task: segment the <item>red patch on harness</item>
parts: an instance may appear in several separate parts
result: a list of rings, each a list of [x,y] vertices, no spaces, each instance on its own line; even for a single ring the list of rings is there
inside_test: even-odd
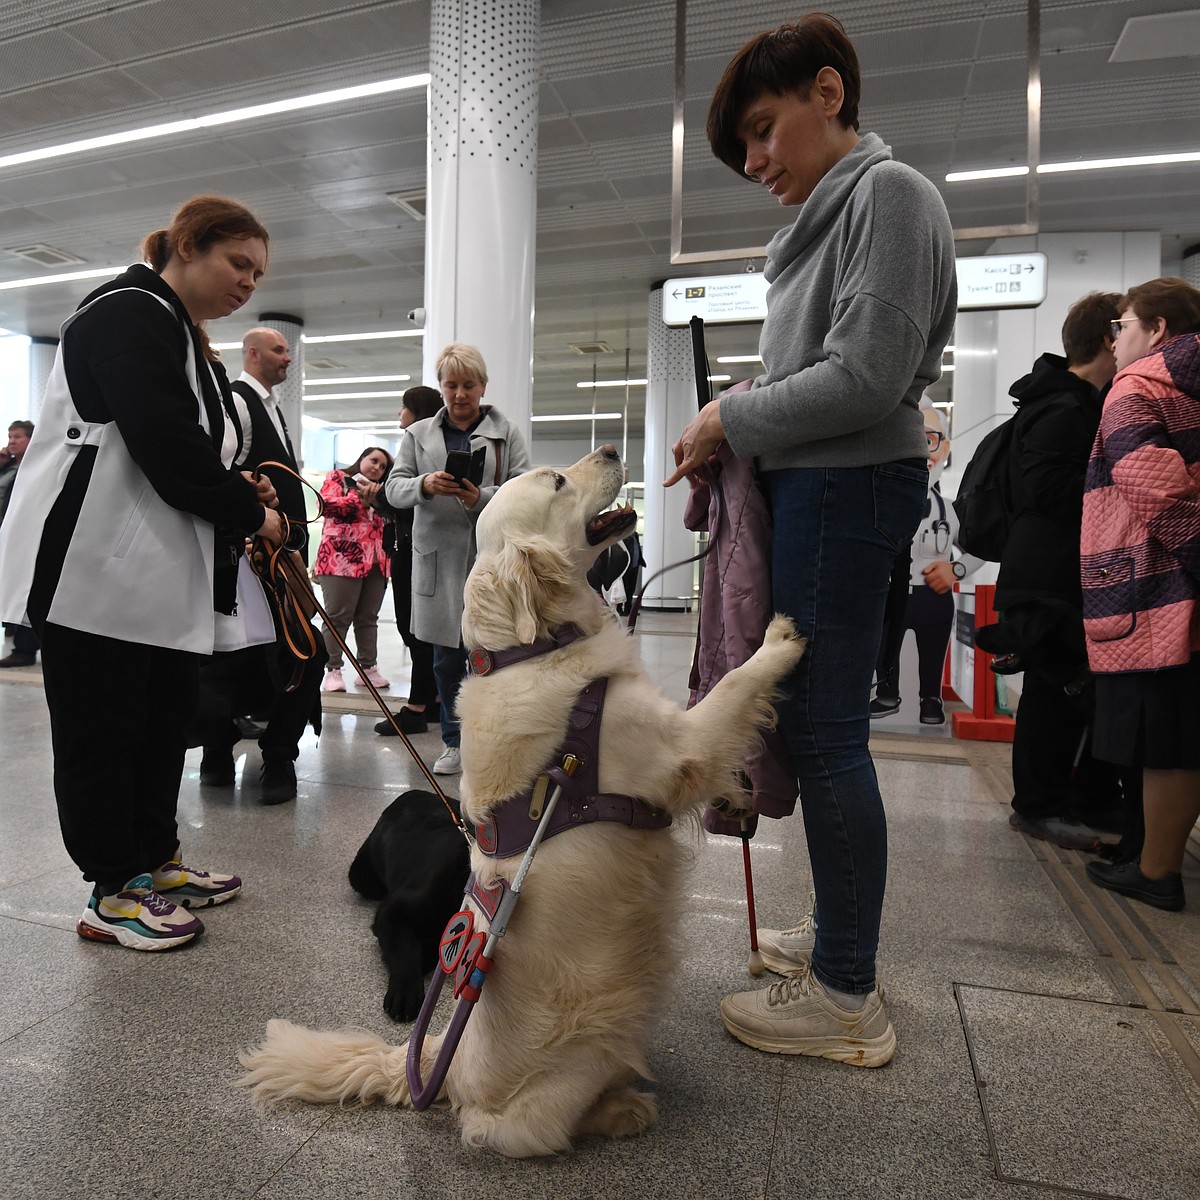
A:
[[[475,823],[475,836],[479,849],[485,854],[491,854],[496,851],[498,840],[497,826],[494,818],[488,817]]]
[[[474,930],[474,921],[472,913],[465,909],[455,914],[447,924],[439,945],[439,959],[441,968],[446,975],[454,974],[465,954]]]
[[[470,651],[469,656],[469,666],[474,675],[484,675],[490,673],[494,667],[494,662],[492,656],[488,650],[481,648],[477,648]]]
[[[472,935],[466,945],[465,951],[458,965],[453,992],[454,999],[459,999],[470,980],[486,941],[484,933],[476,930]]]

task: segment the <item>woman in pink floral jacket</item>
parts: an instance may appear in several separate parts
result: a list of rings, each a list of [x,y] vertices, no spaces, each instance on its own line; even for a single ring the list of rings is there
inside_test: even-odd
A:
[[[348,469],[329,471],[321,490],[324,507],[324,523],[313,574],[322,587],[325,608],[333,627],[323,629],[329,664],[322,687],[325,692],[346,691],[342,673],[343,654],[333,631],[344,641],[353,623],[357,656],[367,680],[360,676],[358,683],[371,682],[378,690],[391,686],[377,669],[377,637],[378,615],[386,590],[390,569],[383,541],[384,520],[375,508],[382,484],[394,465],[391,453],[380,447],[368,447]]]
[[[1200,292],[1180,278],[1163,277],[1132,288],[1120,302],[1121,319],[1112,323],[1118,372],[1106,400],[1088,468],[1083,507],[1081,558],[1085,629],[1098,702],[1093,751],[1098,758],[1143,768],[1145,839],[1139,862],[1088,864],[1088,875],[1099,885],[1167,910],[1183,908],[1182,862],[1187,840],[1200,814],[1200,476]]]

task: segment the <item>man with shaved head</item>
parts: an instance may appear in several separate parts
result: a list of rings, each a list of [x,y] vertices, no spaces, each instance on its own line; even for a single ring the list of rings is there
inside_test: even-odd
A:
[[[232,749],[240,734],[232,718],[253,711],[269,710],[269,720],[259,739],[262,760],[259,799],[264,804],[284,803],[298,794],[294,763],[299,754],[298,743],[308,720],[320,731],[320,686],[327,657],[321,638],[317,638],[318,654],[305,665],[298,687],[290,693],[285,690],[295,664],[282,640],[270,646],[214,656],[202,670],[199,736],[204,748],[200,776],[202,786],[233,787],[235,775]],[[280,509],[294,525],[304,526],[307,517],[304,487],[294,475],[263,465],[276,461],[297,472],[298,462],[274,389],[286,379],[291,357],[287,339],[275,329],[255,327],[243,337],[243,373],[231,384],[244,445],[234,462],[239,470],[262,470],[276,488]],[[301,552],[308,562],[307,544]]]

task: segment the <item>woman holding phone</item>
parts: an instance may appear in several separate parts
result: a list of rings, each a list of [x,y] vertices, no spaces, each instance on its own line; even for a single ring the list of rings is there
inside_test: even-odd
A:
[[[475,522],[501,483],[530,469],[528,446],[519,430],[493,406],[482,403],[488,382],[486,365],[477,347],[453,342],[440,353],[435,367],[445,406],[433,416],[407,427],[399,449],[397,462],[385,485],[386,502],[394,508],[414,508],[411,632],[434,647],[434,670],[441,702],[441,728],[445,749],[432,767],[436,774],[457,774],[460,769],[460,726],[454,714],[455,697],[468,665],[461,639],[464,585],[476,553]],[[472,483],[466,463],[483,458],[480,484]],[[457,465],[462,453],[471,457]]]
[[[384,518],[377,510],[382,484],[393,464],[392,455],[382,447],[367,447],[348,468],[329,471],[320,491],[324,506],[324,521],[313,573],[322,590],[330,623],[322,630],[329,659],[322,691],[344,692],[342,643],[353,625],[357,655],[363,673],[357,680],[361,684],[369,681],[376,689],[388,689],[390,683],[377,668],[378,620],[390,573],[390,561],[383,542]]]

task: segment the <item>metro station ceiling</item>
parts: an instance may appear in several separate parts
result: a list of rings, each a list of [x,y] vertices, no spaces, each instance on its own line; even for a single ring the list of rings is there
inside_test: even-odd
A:
[[[45,161],[0,167],[0,328],[50,337],[93,282],[4,289],[6,280],[132,261],[141,238],[193,193],[219,191],[246,202],[272,230],[272,268],[249,309],[213,326],[214,341],[236,341],[260,311],[302,315],[309,335],[404,329],[423,296],[423,224],[388,198],[425,185],[425,92],[420,89]],[[671,267],[670,212],[675,26],[674,1],[542,0],[534,414],[576,412],[592,403],[580,381],[645,377],[647,289],[663,278],[740,270],[747,263]],[[233,0],[19,0],[0,4],[0,156],[86,137],[427,70],[430,5],[422,0],[280,0],[270,5]],[[957,229],[1023,221],[1024,181],[945,184],[948,171],[1026,162],[1027,0],[848,0],[828,4],[854,37],[865,71],[861,122],[941,188]],[[1042,0],[1042,162],[1200,150],[1200,33],[1134,42],[1134,59],[1109,61],[1130,20],[1184,11],[1182,0]],[[684,250],[761,246],[788,217],[771,198],[712,159],[702,133],[708,98],[726,60],[749,35],[801,14],[805,6],[752,0],[688,0]],[[1177,268],[1184,249],[1200,242],[1200,163],[1041,177],[1041,230],[1154,230],[1162,235],[1165,266]],[[420,338],[308,346],[309,379],[421,373]],[[306,411],[328,420],[391,420],[398,406],[389,399],[306,402]],[[754,331],[729,325],[710,330],[710,356],[754,352]],[[47,244],[82,262],[82,266],[38,267],[12,250]],[[644,389],[631,390],[631,436],[640,436]],[[571,345],[605,342],[613,352],[581,356]],[[568,428],[549,424],[539,431],[562,436]],[[600,409],[617,397],[600,392]]]

